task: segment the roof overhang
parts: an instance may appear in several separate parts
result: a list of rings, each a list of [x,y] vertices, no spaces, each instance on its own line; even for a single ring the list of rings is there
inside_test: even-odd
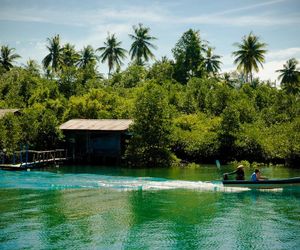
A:
[[[20,110],[18,109],[0,109],[0,119],[6,115],[6,114],[10,113],[15,114],[15,113],[19,113]]]
[[[129,119],[72,119],[62,124],[59,128],[64,131],[78,131],[76,130],[83,131],[126,131],[133,122],[133,120]]]

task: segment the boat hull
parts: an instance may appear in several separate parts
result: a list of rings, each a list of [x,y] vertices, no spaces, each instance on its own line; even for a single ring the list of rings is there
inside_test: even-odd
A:
[[[300,187],[300,177],[294,177],[296,178],[280,179],[254,181],[231,180],[224,180],[222,184],[226,187],[242,187],[254,189],[266,189],[285,188]]]

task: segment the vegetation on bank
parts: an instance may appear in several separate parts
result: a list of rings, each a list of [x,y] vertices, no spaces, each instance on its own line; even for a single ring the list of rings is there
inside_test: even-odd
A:
[[[22,116],[7,115],[0,120],[0,149],[5,149],[8,154],[19,149],[22,144],[26,144],[35,149],[49,149],[61,146],[64,139],[57,126],[71,118],[133,118],[135,122],[131,129],[133,133],[126,155],[127,163],[134,166],[168,166],[181,160],[189,162],[213,162],[216,158],[226,162],[236,160],[244,160],[260,162],[285,163],[296,166],[300,158],[300,104],[299,100],[300,80],[297,59],[289,59],[282,69],[279,69],[281,84],[280,89],[271,82],[261,81],[252,74],[263,66],[267,45],[252,33],[244,37],[240,43],[235,44],[234,58],[238,71],[220,74],[221,64],[221,57],[213,54],[213,49],[209,43],[202,40],[199,32],[192,30],[185,32],[172,49],[174,59],[162,58],[149,65],[148,60],[154,57],[154,51],[156,47],[153,43],[157,38],[150,36],[150,29],[140,24],[133,27],[133,34],[129,34],[133,42],[129,52],[132,61],[124,70],[120,68],[127,54],[115,35],[108,35],[105,45],[95,49],[89,46],[78,52],[72,44],[61,44],[59,35],[47,40],[49,53],[44,59],[41,66],[31,59],[23,67],[16,67],[13,62],[21,56],[6,45],[1,45],[0,66],[0,108],[18,108],[22,110]],[[108,64],[109,70],[108,79],[98,72],[97,61]]]

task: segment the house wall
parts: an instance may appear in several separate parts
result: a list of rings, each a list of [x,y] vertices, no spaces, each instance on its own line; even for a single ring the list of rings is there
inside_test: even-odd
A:
[[[67,147],[70,156],[74,162],[83,163],[109,164],[119,164],[121,157],[123,153],[124,149],[123,141],[124,133],[119,131],[115,132],[90,131],[65,131]]]

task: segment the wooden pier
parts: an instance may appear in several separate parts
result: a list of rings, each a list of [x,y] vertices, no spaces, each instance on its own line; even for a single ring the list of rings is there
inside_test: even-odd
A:
[[[57,149],[53,150],[42,151],[28,150],[23,150],[15,152],[14,154],[7,159],[3,158],[0,162],[0,169],[11,170],[25,170],[29,169],[40,168],[49,165],[57,165],[57,164],[67,160],[67,151],[63,149]]]

